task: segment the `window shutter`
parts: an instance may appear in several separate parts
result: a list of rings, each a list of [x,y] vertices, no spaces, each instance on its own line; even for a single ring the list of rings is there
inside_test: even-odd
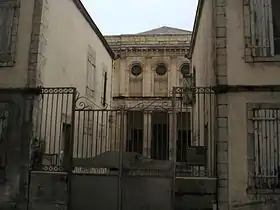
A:
[[[0,0],[0,61],[5,62],[9,60],[9,56],[11,52],[11,46],[12,28],[14,12],[14,6],[5,2],[1,2]]]
[[[274,43],[273,28],[272,7],[271,0],[250,0],[251,30],[252,55],[255,56],[267,57],[274,56]]]

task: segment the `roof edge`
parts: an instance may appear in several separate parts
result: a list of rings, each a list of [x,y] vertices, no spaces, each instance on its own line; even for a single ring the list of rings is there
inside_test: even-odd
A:
[[[113,51],[110,47],[108,43],[103,35],[91,17],[81,1],[82,0],[72,0],[81,13],[84,17],[85,19],[96,34],[109,54],[112,59],[115,59],[115,55]]]
[[[113,35],[104,35],[104,37],[109,37],[107,38],[112,37],[133,37],[138,36],[136,37],[143,36],[152,36],[150,37],[155,36],[190,36],[192,35],[191,31],[188,35],[187,33],[185,34],[129,34]]]
[[[202,13],[203,5],[204,7],[205,0],[199,0],[198,3],[198,4],[196,12],[195,19],[194,23],[192,36],[190,44],[190,49],[187,55],[187,56],[189,59],[193,56],[192,55],[194,48],[197,36],[198,30],[199,25]]]
[[[180,28],[171,27],[167,26],[163,26],[161,27],[160,27],[144,31],[137,33],[135,34],[139,35],[143,34],[144,35],[163,34],[190,34],[191,32],[187,30]],[[162,29],[166,29],[170,30],[169,29],[174,31],[174,33],[154,33],[157,31],[164,30]],[[175,31],[179,32],[181,33],[176,33]]]

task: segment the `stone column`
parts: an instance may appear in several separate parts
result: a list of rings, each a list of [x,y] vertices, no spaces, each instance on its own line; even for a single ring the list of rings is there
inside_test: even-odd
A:
[[[150,112],[146,113],[144,113],[144,134],[143,151],[143,155],[150,158],[151,156],[151,145],[152,135],[151,137],[152,131],[151,124],[152,120],[152,116]]]
[[[114,136],[112,144],[113,144],[112,146],[114,149],[114,151],[120,151],[120,144],[121,136],[121,132],[120,132],[122,127],[121,124],[121,112],[119,112],[114,115],[114,116],[112,132],[112,136]]]
[[[143,96],[151,96],[152,94],[152,73],[151,58],[146,58],[145,65],[143,81]]]
[[[217,159],[217,173],[219,181],[218,194],[218,199],[219,209],[225,210],[230,209],[230,203],[229,178],[228,147],[229,147],[228,140],[228,100],[226,94],[217,94],[216,115],[216,122],[219,126],[220,123],[224,125],[217,128],[217,148],[218,152]],[[227,1],[225,0],[224,1],[216,0],[215,4],[218,9],[214,10],[215,11],[216,27],[215,29],[216,35],[215,39],[216,43],[216,70],[215,68],[216,76],[216,81],[217,85],[228,85],[227,76],[227,35],[226,31],[227,23]]]
[[[177,78],[177,67],[176,63],[178,58],[173,56],[171,56],[170,61],[170,68],[169,66],[170,70],[169,72],[170,76],[168,78],[168,88],[169,92],[172,91],[173,86],[178,86],[177,83],[178,85]]]
[[[124,96],[125,96],[126,92],[127,87],[126,89],[127,82],[126,79],[126,65],[125,65],[126,63],[125,58],[121,58],[120,62],[119,77],[119,86],[120,84],[119,91],[120,89],[119,95]]]

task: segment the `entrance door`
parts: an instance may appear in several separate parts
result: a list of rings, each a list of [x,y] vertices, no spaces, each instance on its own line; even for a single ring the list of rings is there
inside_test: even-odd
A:
[[[152,113],[152,139],[151,152],[151,156],[153,159],[162,160],[168,160],[169,158],[169,126],[168,113],[164,112],[156,112]]]
[[[176,158],[177,162],[187,162],[187,147],[188,149],[191,145],[191,140],[190,113],[186,112],[179,112],[177,115],[177,145]]]
[[[62,137],[63,135],[61,150],[63,151],[60,151],[61,155],[60,157],[60,161],[65,167],[65,165],[69,159],[69,150],[70,144],[69,146],[71,135],[71,125],[66,123],[63,123],[62,132]]]
[[[136,152],[142,154],[143,152],[143,112],[135,111],[129,111],[127,115],[127,134],[126,151],[131,152]]]

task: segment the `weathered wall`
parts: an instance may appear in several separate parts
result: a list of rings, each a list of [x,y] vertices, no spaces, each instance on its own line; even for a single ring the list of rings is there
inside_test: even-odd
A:
[[[249,14],[244,17],[243,8],[243,0],[237,0],[233,1],[228,1],[227,12],[227,28],[228,40],[232,40],[227,42],[227,60],[228,66],[227,70],[228,78],[228,85],[264,85],[279,84],[280,75],[279,72],[280,62],[273,62],[251,63],[246,63],[244,59],[245,47],[245,42],[244,35],[245,33],[244,18],[249,18]],[[250,26],[251,25],[246,25],[248,31]]]
[[[227,34],[226,29],[227,25],[226,6],[226,0],[216,0],[208,1],[200,1],[202,9],[198,8],[199,14],[197,21],[197,33],[193,45],[194,48],[192,52],[192,66],[196,71],[196,83],[197,87],[221,85],[227,84],[227,55],[226,51],[227,41]],[[228,101],[226,95],[222,94],[218,94],[212,102],[212,103],[208,105],[214,114],[209,120],[211,126],[211,131],[212,135],[209,139],[214,139],[216,145],[217,153],[216,159],[217,163],[218,189],[218,209],[229,209],[229,186],[228,181],[229,179],[228,166]],[[199,108],[197,103],[196,107],[199,113],[206,113],[210,111],[206,109]],[[205,122],[199,120],[198,127],[203,127]]]
[[[272,205],[254,204],[246,205],[244,204],[252,202],[252,198],[250,198],[246,192],[248,177],[248,141],[249,141],[247,128],[248,126],[247,115],[247,103],[279,103],[279,93],[275,92],[266,93],[260,92],[255,92],[244,93],[240,92],[228,94],[228,123],[229,153],[230,195],[232,204],[241,205],[235,209],[244,209],[255,208],[263,209],[268,208],[272,209]],[[280,77],[279,72],[280,62],[266,62],[250,63],[245,61],[245,50],[246,42],[244,34],[245,34],[245,29],[250,30],[250,25],[245,24],[249,18],[249,14],[244,15],[243,4],[243,0],[238,0],[234,1],[227,1],[227,74],[227,85],[278,85]],[[256,200],[262,200],[262,198],[253,198]]]
[[[214,39],[213,30],[214,32],[213,18],[212,1],[205,1],[202,11],[202,14],[199,21],[199,30],[197,31],[195,44],[194,42],[192,47],[194,47],[191,60],[192,70],[196,68],[196,85],[200,87],[202,86],[206,86],[215,84],[214,69],[214,53],[215,51],[213,43]]]
[[[85,95],[86,91],[87,65],[88,54],[90,46],[96,54],[96,90],[94,99],[93,99],[96,104],[101,106],[101,99],[103,88],[102,89],[103,81],[103,66],[106,66],[108,74],[107,89],[107,103],[110,103],[111,91],[112,67],[112,59],[100,40],[72,1],[64,0],[59,1],[53,0],[48,0],[48,29],[45,36],[47,43],[45,51],[45,66],[41,73],[42,77],[43,86],[69,86],[76,87],[81,94],[81,95]],[[64,8],[63,13],[60,8]]]
[[[26,86],[27,80],[27,74],[29,55],[29,51],[31,39],[32,25],[33,16],[34,0],[30,1],[14,1],[18,3],[17,4],[16,9],[14,15],[12,31],[12,41],[11,39],[12,44],[13,54],[14,58],[12,60],[11,65],[0,65],[0,87],[22,87]]]
[[[248,104],[270,103],[279,104],[280,92],[252,92],[242,93],[234,93],[228,94],[228,120],[229,156],[230,191],[231,201],[231,205],[236,209],[250,209],[250,204],[254,208],[265,209],[264,206],[271,207],[267,209],[274,209],[268,204],[264,205],[264,203],[253,203],[263,201],[264,197],[261,196],[257,197],[247,194],[248,184],[248,150],[252,148],[248,148],[249,135],[249,131],[248,118]]]

